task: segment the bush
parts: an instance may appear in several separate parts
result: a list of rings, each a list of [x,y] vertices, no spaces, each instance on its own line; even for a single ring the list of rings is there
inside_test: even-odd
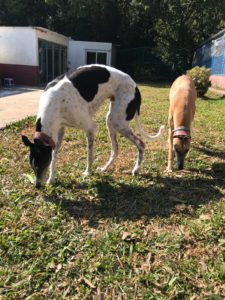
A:
[[[209,76],[210,78],[210,69],[208,69],[204,67],[199,67],[197,66],[191,69],[186,72],[192,79],[195,85],[197,93],[197,95],[201,97],[204,96],[208,89],[210,85]]]

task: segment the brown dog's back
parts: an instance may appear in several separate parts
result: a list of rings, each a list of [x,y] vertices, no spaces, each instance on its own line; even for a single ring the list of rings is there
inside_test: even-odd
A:
[[[170,90],[169,96],[170,104],[169,114],[172,118],[173,116],[174,123],[174,127],[183,126],[190,126],[190,124],[193,120],[195,111],[195,107],[196,91],[194,84],[192,80],[189,76],[185,75],[182,75],[175,80]]]

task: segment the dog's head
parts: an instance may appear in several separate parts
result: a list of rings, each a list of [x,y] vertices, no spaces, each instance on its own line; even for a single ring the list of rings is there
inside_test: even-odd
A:
[[[191,140],[190,131],[188,128],[183,127],[181,128],[175,129],[173,132],[173,145],[175,153],[176,159],[177,167],[179,170],[183,170],[185,157],[187,154],[190,148],[190,144]]]
[[[34,138],[34,142],[30,141],[27,136],[23,135],[22,140],[25,145],[26,146],[30,148],[30,153],[29,158],[30,164],[35,174],[35,187],[40,187],[44,185],[46,180],[47,171],[51,161],[52,155],[52,150],[53,150],[52,146],[48,144],[43,140],[39,138]]]

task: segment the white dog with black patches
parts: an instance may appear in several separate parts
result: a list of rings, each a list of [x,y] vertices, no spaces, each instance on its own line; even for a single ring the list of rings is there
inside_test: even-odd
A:
[[[135,118],[139,132],[148,139],[151,140],[158,138],[161,134],[164,126],[161,126],[159,131],[155,136],[151,136],[144,132],[140,124],[139,117],[141,101],[141,96],[138,88],[136,84],[129,75],[109,66],[101,65],[86,65],[60,76],[48,84],[40,99],[39,110],[37,115],[36,130],[33,143],[24,134],[22,137],[24,144],[30,148],[30,163],[35,173],[35,186],[39,187],[45,184],[46,175],[50,164],[50,171],[48,183],[53,184],[55,177],[55,160],[61,144],[66,126],[79,128],[85,131],[87,138],[87,166],[83,176],[89,175],[91,171],[91,167],[94,159],[93,150],[94,137],[97,130],[96,125],[92,118],[94,114],[99,108],[103,101],[108,98],[111,100],[110,108],[108,112],[106,120],[111,142],[111,155],[108,162],[99,170],[105,171],[114,161],[118,154],[117,132],[118,132],[135,144],[138,150],[138,156],[132,174],[135,175],[139,173],[144,151],[144,142],[136,136],[130,128],[129,121]]]

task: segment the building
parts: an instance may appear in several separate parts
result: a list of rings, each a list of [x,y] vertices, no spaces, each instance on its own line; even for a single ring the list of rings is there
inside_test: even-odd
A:
[[[67,67],[67,58],[68,38],[55,32],[39,27],[4,27],[3,25],[0,29],[0,73],[4,77],[12,77],[16,84],[20,84],[35,85],[47,82],[53,79],[53,78],[66,71]]]
[[[92,42],[84,41],[79,41],[69,40],[68,55],[68,66],[71,70],[72,69],[76,68],[82,65],[89,64],[97,63],[100,64],[104,64],[114,66],[115,64],[115,46],[111,43]]]
[[[210,68],[211,72],[210,80],[212,86],[220,88],[225,89],[225,29],[224,29],[207,40],[203,43],[196,49],[193,61],[193,66],[204,66],[208,68]]]
[[[0,78],[10,77],[14,79],[15,84],[34,85],[45,84],[64,72],[82,65],[92,63],[100,63],[110,65],[114,65],[115,59],[115,51],[114,46],[110,43],[104,43],[80,41],[74,41],[65,36],[41,27],[12,27],[0,26]]]

